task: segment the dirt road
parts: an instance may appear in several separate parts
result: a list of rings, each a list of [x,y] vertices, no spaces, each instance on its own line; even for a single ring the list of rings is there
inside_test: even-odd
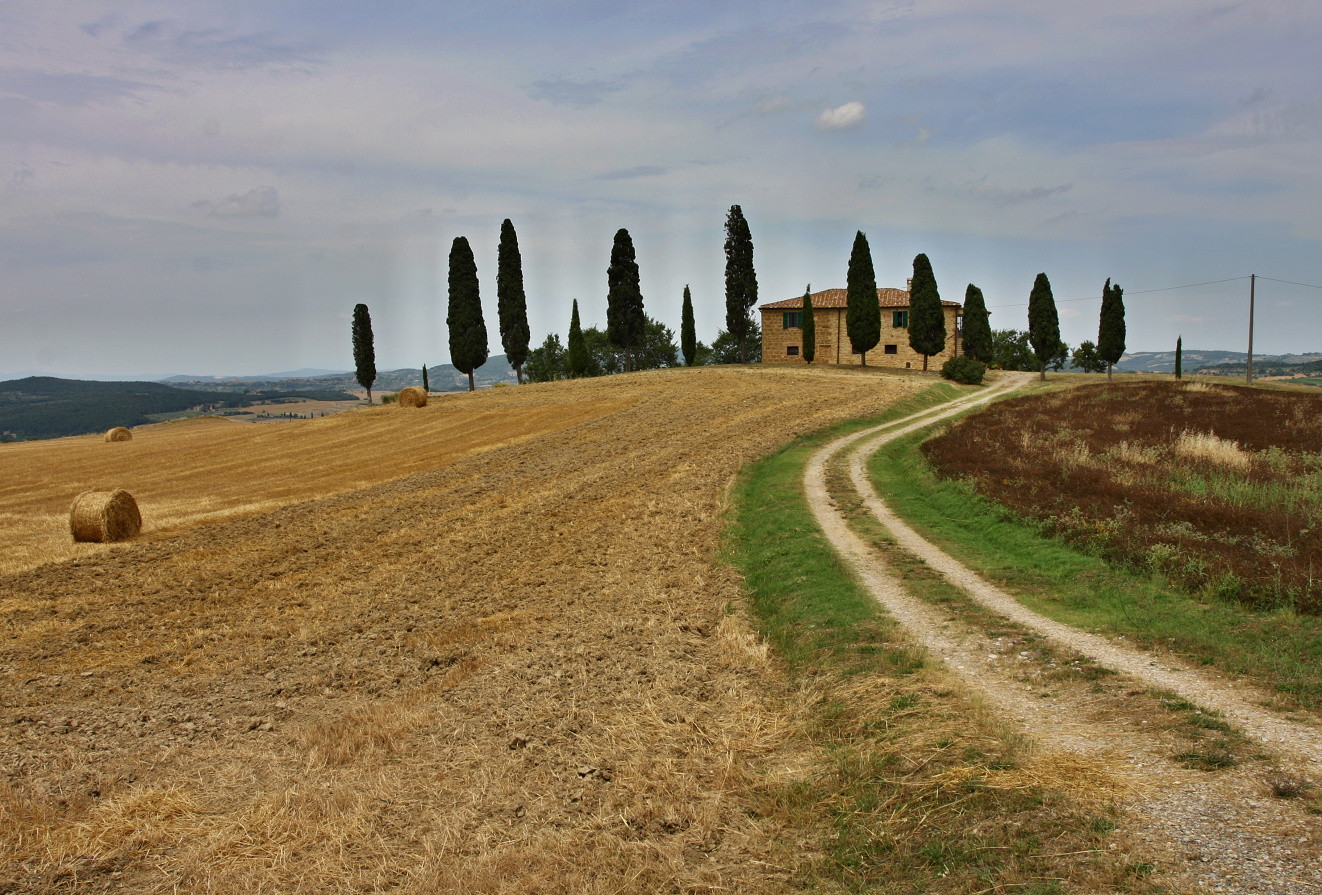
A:
[[[1295,802],[1272,798],[1273,782],[1318,778],[1322,739],[1317,726],[1285,719],[1259,707],[1270,694],[1062,625],[1031,612],[902,524],[872,487],[865,472],[865,458],[891,440],[968,406],[972,398],[916,421],[901,421],[839,439],[813,457],[806,474],[807,494],[819,523],[877,600],[912,633],[913,638],[946,663],[1043,748],[1102,767],[1116,780],[1116,791],[1129,793],[1130,826],[1168,860],[1163,872],[1172,885],[1202,891],[1233,892],[1312,893],[1322,891],[1322,824]],[[1015,650],[1004,632],[969,623],[968,616],[912,597],[882,553],[851,527],[841,504],[858,502],[889,531],[899,549],[918,557],[995,616],[994,626],[1027,632],[1017,642],[1039,637],[1058,655],[1090,659],[1119,674],[1109,686],[1071,684],[1026,671],[1037,657],[1036,650]],[[1163,701],[1168,706],[1183,700],[1221,713],[1262,748],[1262,753],[1232,769],[1213,773],[1185,768],[1171,758],[1182,747],[1178,736],[1157,722]],[[848,473],[838,479],[854,492],[831,491],[831,469],[842,461]],[[1023,384],[1024,377],[1004,377],[982,400]]]

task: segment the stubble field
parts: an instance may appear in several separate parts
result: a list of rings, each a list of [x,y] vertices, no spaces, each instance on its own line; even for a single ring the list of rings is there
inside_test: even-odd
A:
[[[128,445],[80,439],[4,448],[0,532],[10,547],[0,600],[0,891],[291,892],[523,892],[782,891],[812,845],[750,807],[756,787],[810,773],[781,677],[740,616],[738,578],[715,562],[725,491],[738,467],[802,432],[879,411],[922,385],[872,371],[751,369],[660,372],[447,397],[420,411],[385,408],[274,428],[199,421],[142,429]],[[149,526],[143,542],[114,548],[68,545],[63,513],[78,490],[117,485],[136,493]]]

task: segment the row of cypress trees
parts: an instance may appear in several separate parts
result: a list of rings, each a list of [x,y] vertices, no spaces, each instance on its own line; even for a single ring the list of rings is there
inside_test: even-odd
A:
[[[873,262],[865,233],[857,230],[848,267],[846,327],[853,352],[859,354],[866,367],[866,353],[880,342],[880,311]],[[927,370],[929,357],[945,350],[945,317],[929,257],[921,253],[913,261],[908,327],[910,348],[923,355],[923,369]],[[1060,336],[1059,319],[1047,274],[1038,273],[1030,293],[1028,337],[1044,380],[1046,365],[1066,350]],[[1097,353],[1107,366],[1108,378],[1125,350],[1125,330],[1123,290],[1108,279],[1103,289]],[[965,294],[963,335],[965,354],[987,364],[992,361],[994,344],[982,289],[970,283]],[[815,352],[810,288],[804,297],[803,357],[811,363]]]
[[[634,369],[634,352],[642,342],[647,324],[634,245],[628,229],[622,228],[615,234],[608,271],[607,336],[610,342],[625,353],[625,371]],[[739,205],[732,205],[727,215],[725,248],[726,330],[738,346],[740,362],[747,362],[749,340],[755,329],[750,313],[758,298],[751,231]],[[591,363],[575,298],[573,306],[565,360],[568,374],[572,377],[584,375]],[[691,289],[685,285],[681,312],[680,345],[685,364],[693,365],[697,356],[697,344]]]
[[[1059,321],[1049,280],[1045,273],[1038,273],[1030,295],[1028,315],[1029,322],[1028,336],[1043,379],[1047,364],[1064,355],[1066,349],[1060,338]],[[1094,353],[1105,363],[1109,381],[1115,363],[1123,356],[1126,346],[1126,331],[1123,289],[1108,278],[1103,287],[1098,340],[1095,346],[1087,341],[1080,347]],[[982,290],[970,283],[965,298],[963,335],[965,354],[985,363],[991,363],[994,355],[992,332]]]
[[[878,344],[881,334],[881,312],[878,300],[875,273],[866,234],[857,230],[851,253],[847,276],[847,296],[846,327],[853,353],[861,355],[862,363],[866,367],[866,353]],[[946,335],[945,317],[935,277],[928,257],[921,253],[914,258],[910,297],[908,328],[910,348],[923,356],[923,369],[927,370],[929,357],[944,351]],[[805,324],[810,314],[810,299],[805,295]],[[803,340],[807,345],[808,337],[805,331]]]
[[[453,365],[468,375],[470,391],[475,388],[473,371],[488,360],[487,333],[482,314],[475,259],[466,237],[454,239],[449,258],[447,324]],[[626,372],[634,368],[633,353],[643,337],[646,324],[636,253],[629,230],[622,228],[615,234],[608,271],[607,337],[624,352]],[[738,345],[741,363],[747,360],[747,341],[754,325],[750,314],[758,295],[751,232],[740,205],[732,205],[725,224],[726,330]],[[530,338],[518,240],[510,219],[503,220],[498,251],[497,292],[502,344],[521,384]],[[866,353],[880,342],[881,318],[874,267],[866,235],[857,230],[848,266],[846,327],[851,346],[866,367]],[[913,261],[908,327],[910,348],[922,355],[924,371],[931,356],[944,351],[946,336],[945,316],[930,259],[920,252]],[[1028,337],[1044,379],[1046,364],[1062,352],[1059,323],[1048,277],[1039,273],[1030,292]],[[1107,364],[1108,379],[1125,348],[1124,312],[1121,288],[1107,280],[1104,288],[1097,353]],[[992,336],[983,293],[970,283],[965,294],[964,325],[965,354],[986,363],[992,361]],[[354,310],[353,342],[358,381],[369,393],[376,376],[370,318],[367,307],[360,303]],[[575,298],[566,360],[570,375],[581,375],[589,363]],[[691,291],[684,286],[681,327],[681,346],[686,364],[694,363],[696,341]],[[809,364],[815,359],[815,324],[809,287],[804,294],[802,355]]]
[[[448,298],[446,319],[452,365],[469,377],[469,391],[475,390],[474,371],[485,363],[489,356],[488,337],[482,310],[475,258],[467,238],[460,236],[453,240],[448,261]],[[498,248],[497,275],[498,314],[502,344],[508,361],[515,370],[519,384],[523,383],[523,366],[528,357],[530,336],[519,246],[512,222],[506,218],[502,224]],[[371,404],[371,388],[377,377],[370,312],[366,304],[358,303],[353,311],[352,336],[356,380],[367,392]],[[423,366],[424,389],[429,387],[427,369]]]

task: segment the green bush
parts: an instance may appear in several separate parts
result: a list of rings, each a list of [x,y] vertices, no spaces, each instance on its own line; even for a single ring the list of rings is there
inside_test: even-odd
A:
[[[962,356],[953,358],[945,362],[941,370],[941,374],[944,378],[965,384],[977,385],[982,383],[987,369],[983,363],[973,358]]]
[[[398,393],[393,393],[389,394],[383,394],[381,397],[381,405],[387,405],[396,403],[398,399]]]

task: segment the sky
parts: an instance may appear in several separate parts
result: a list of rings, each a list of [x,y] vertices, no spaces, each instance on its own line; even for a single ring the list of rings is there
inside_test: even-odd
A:
[[[79,377],[260,374],[304,368],[353,369],[349,324],[355,303],[370,306],[380,370],[448,362],[446,262],[453,239],[467,237],[476,256],[492,354],[502,353],[496,314],[496,247],[503,218],[519,233],[533,342],[567,330],[572,299],[578,299],[585,325],[606,325],[606,271],[615,231],[627,227],[636,246],[646,312],[678,331],[683,288],[692,287],[699,338],[709,343],[724,323],[724,225],[730,205],[740,204],[752,230],[761,303],[843,285],[855,231],[868,235],[879,285],[903,287],[917,252],[929,255],[943,299],[961,301],[970,282],[983,289],[995,328],[1026,328],[1026,298],[1039,271],[1050,277],[1067,343],[1096,338],[1102,284],[1109,278],[1125,287],[1130,350],[1246,349],[1250,274],[1257,274],[1255,353],[1322,352],[1322,33],[1322,8],[1312,0],[1206,3],[1183,0],[1115,0],[1101,5],[1039,0],[861,0],[456,2],[0,0],[0,377],[36,372]]]

